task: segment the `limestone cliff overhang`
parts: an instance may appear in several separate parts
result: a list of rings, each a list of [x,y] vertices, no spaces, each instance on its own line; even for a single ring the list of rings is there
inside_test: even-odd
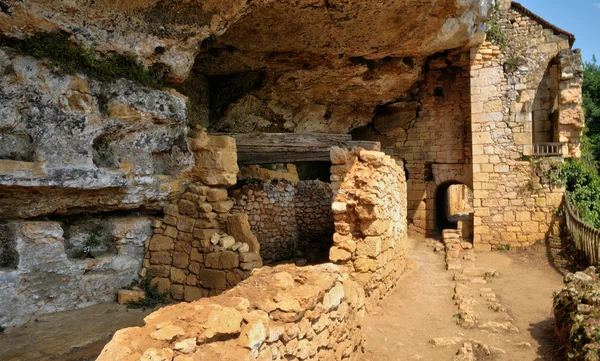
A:
[[[563,35],[568,38],[570,47],[573,47],[575,40],[576,40],[575,35],[560,28],[532,12],[526,8],[522,4],[513,1],[511,4],[511,8],[519,12],[524,15],[533,19],[539,23],[544,27],[553,30],[556,35]]]

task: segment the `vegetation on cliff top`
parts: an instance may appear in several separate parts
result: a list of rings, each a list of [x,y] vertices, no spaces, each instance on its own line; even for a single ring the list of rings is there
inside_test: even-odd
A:
[[[68,74],[83,73],[93,78],[103,81],[110,81],[116,79],[123,78],[136,81],[145,86],[158,87],[162,84],[155,73],[146,69],[136,58],[127,55],[114,53],[100,54],[93,47],[87,49],[70,41],[68,34],[58,33],[51,34],[39,33],[22,40],[1,39],[0,44],[12,47],[23,53],[39,59],[46,59]]]

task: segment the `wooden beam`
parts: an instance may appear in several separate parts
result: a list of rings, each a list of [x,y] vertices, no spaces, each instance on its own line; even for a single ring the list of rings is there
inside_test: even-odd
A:
[[[379,142],[363,141],[353,141],[350,134],[307,134],[285,133],[272,133],[230,134],[220,133],[217,135],[226,135],[235,138],[238,155],[238,163],[243,164],[256,164],[289,163],[319,161],[330,161],[330,149],[334,146],[344,147],[350,149],[354,147],[361,147],[368,150],[375,150],[379,151],[381,147]]]

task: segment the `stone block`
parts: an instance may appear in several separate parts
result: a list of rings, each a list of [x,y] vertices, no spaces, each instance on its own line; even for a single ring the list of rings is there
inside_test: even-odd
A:
[[[207,198],[208,202],[219,202],[226,201],[228,198],[228,194],[226,189],[212,188],[208,191]]]
[[[224,201],[223,201],[211,203],[212,207],[212,209],[216,212],[220,213],[224,213],[230,211],[234,204],[233,201],[228,200]]]
[[[219,243],[219,245],[225,249],[230,249],[236,242],[233,236],[227,236],[225,237],[220,238]]]
[[[185,284],[186,276],[187,276],[185,271],[181,269],[173,267],[171,269],[170,279],[172,283],[181,284]]]
[[[201,203],[198,207],[198,211],[202,213],[207,213],[212,212],[213,208],[211,204],[209,203]]]
[[[373,272],[377,270],[377,260],[364,258],[359,258],[354,261],[354,270],[357,272],[365,273],[366,272]]]
[[[234,214],[229,216],[227,220],[227,233],[232,236],[237,241],[248,244],[250,252],[259,253],[260,249],[260,245],[255,235],[252,233],[248,219],[248,214]]]
[[[350,259],[352,255],[350,252],[344,249],[335,246],[330,248],[329,259],[334,263],[342,261],[346,261]]]
[[[163,235],[171,238],[176,239],[178,235],[178,232],[176,228],[172,226],[167,226],[164,231]]]
[[[123,289],[118,291],[117,298],[117,302],[120,304],[126,304],[130,302],[136,302],[146,297],[145,291],[141,290],[129,290]]]
[[[159,291],[163,293],[166,293],[170,291],[170,287],[171,283],[169,279],[170,278],[154,278],[150,281],[152,286],[156,285],[157,286]]]
[[[171,297],[175,300],[183,300],[184,298],[184,286],[182,285],[176,284],[172,284],[170,287],[170,291]]]
[[[163,211],[165,215],[170,215],[175,217],[179,216],[178,206],[175,204],[168,204],[163,207]]]
[[[156,252],[151,252],[150,255],[150,264],[153,265],[171,265],[172,261],[172,257],[169,251],[158,251]]]
[[[366,237],[362,242],[358,242],[356,250],[356,256],[361,257],[369,257],[374,258],[378,256],[381,252],[381,237],[375,236],[370,237]]]
[[[539,231],[539,223],[537,222],[532,221],[528,222],[523,222],[522,227],[523,233],[527,234],[534,233],[538,233]]]
[[[220,226],[218,221],[216,220],[215,220],[198,219],[195,223],[195,227],[199,228],[200,229],[218,229]]]
[[[150,241],[149,248],[150,251],[162,251],[173,250],[174,246],[174,240],[171,238],[163,235],[155,234],[154,234],[151,239]]]
[[[338,147],[331,147],[330,150],[330,155],[331,163],[334,165],[338,165],[345,164],[347,161],[348,155],[348,151],[345,149]]]
[[[180,216],[177,220],[177,229],[184,232],[191,233],[193,232],[194,226],[196,222],[196,219],[188,217],[184,217]]]
[[[189,267],[188,267],[191,273],[195,274],[195,275],[199,274],[201,268],[201,264],[198,262],[192,261],[191,263],[190,261]]]
[[[175,216],[169,215],[165,215],[163,222],[168,225],[176,226],[177,224],[177,217]]]
[[[183,199],[178,202],[178,206],[179,212],[182,215],[192,216],[196,216],[197,212],[197,208],[195,203],[189,200]]]
[[[237,253],[229,251],[223,252],[215,252],[206,254],[205,259],[205,263],[206,267],[216,269],[232,269],[238,267],[239,261]]]
[[[262,259],[261,258],[260,254],[252,252],[247,252],[243,253],[240,253],[239,256],[239,261],[242,262],[260,261]]]
[[[173,266],[184,269],[188,267],[189,263],[189,258],[188,254],[181,252],[174,252],[173,255]]]
[[[205,229],[195,228],[193,232],[193,236],[199,239],[203,240],[207,240],[211,238],[214,234],[219,232],[219,230],[217,229]]]
[[[152,265],[147,268],[147,275],[152,278],[157,277],[162,278],[166,278],[170,277],[170,262],[169,265]]]
[[[193,248],[190,255],[190,259],[193,261],[200,262],[204,262],[204,254],[200,252],[197,248]]]
[[[201,285],[206,288],[215,289],[226,290],[226,273],[220,270],[206,269],[201,269],[198,275],[199,280]]]
[[[239,266],[240,268],[246,271],[250,271],[256,268],[259,268],[263,266],[263,264],[262,260],[257,260],[259,261],[255,261],[240,263]]]
[[[366,236],[376,236],[383,235],[389,228],[389,220],[384,220],[378,219],[373,221],[368,222],[364,222],[360,224],[361,232]]]
[[[188,302],[192,302],[202,298],[202,292],[200,288],[199,287],[189,286],[184,286],[184,300]]]

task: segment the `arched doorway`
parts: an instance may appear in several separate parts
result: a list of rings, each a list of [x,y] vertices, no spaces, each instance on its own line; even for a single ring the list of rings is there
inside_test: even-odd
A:
[[[473,213],[473,193],[469,187],[455,180],[451,180],[443,183],[438,186],[436,190],[434,200],[435,218],[435,231],[437,235],[441,235],[444,229],[458,229],[458,222],[470,220],[470,214]]]

